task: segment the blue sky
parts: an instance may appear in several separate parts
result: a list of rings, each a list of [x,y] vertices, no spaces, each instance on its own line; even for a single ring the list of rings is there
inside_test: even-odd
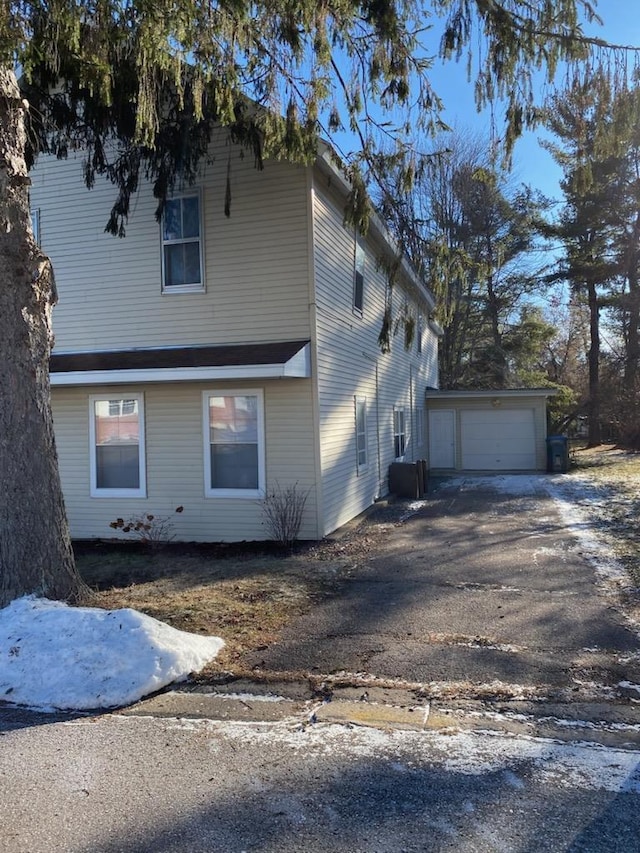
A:
[[[434,87],[443,100],[445,105],[444,120],[451,126],[462,129],[466,128],[489,135],[491,120],[489,113],[478,114],[473,99],[473,85],[466,80],[465,59],[459,64],[450,62],[434,67],[432,77]],[[548,153],[539,145],[538,140],[543,131],[526,134],[516,145],[514,160],[514,176],[517,181],[529,184],[552,198],[559,197],[559,170]],[[603,38],[612,43],[640,46],[640,0],[600,0],[597,6],[598,14],[604,21],[604,26],[584,25],[585,33]],[[496,118],[499,124],[502,117],[499,106],[496,110]]]

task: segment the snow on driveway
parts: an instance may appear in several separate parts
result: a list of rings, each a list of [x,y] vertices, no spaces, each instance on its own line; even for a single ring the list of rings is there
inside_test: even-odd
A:
[[[570,476],[559,474],[508,474],[486,476],[462,476],[448,479],[442,483],[442,488],[459,488],[464,491],[476,489],[492,489],[515,498],[529,498],[545,494],[553,498],[566,527],[578,540],[581,551],[602,580],[608,580],[619,586],[631,586],[629,575],[612,554],[610,544],[598,527],[602,507],[607,503],[607,488],[585,474],[574,474]]]

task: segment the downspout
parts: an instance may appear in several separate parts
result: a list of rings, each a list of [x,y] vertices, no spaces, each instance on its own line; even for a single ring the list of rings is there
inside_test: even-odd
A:
[[[411,461],[415,461],[415,427],[416,429],[415,421],[414,404],[413,381],[413,367],[410,363],[409,368],[409,398],[410,412],[411,434]]]

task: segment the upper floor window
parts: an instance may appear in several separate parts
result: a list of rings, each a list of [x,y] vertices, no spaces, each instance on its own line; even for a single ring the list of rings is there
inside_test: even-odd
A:
[[[423,344],[424,320],[423,315],[419,310],[417,317],[416,335],[417,343],[417,352],[420,353],[422,352]]]
[[[95,497],[146,497],[143,396],[139,394],[123,398],[94,396],[90,397],[90,438],[91,458],[90,463],[91,495]]]
[[[40,208],[30,210],[30,212],[32,229],[35,241],[39,246],[41,242],[40,215]]]
[[[225,391],[204,393],[205,471],[205,494],[210,497],[224,496],[257,498],[264,494],[265,481],[264,420],[262,390],[236,392]]]
[[[162,262],[163,290],[169,292],[182,292],[204,289],[202,241],[202,229],[201,198],[198,192],[167,199],[162,219]]]
[[[361,315],[363,313],[364,297],[365,254],[364,246],[356,233],[355,242],[354,269],[353,294],[353,311]]]
[[[404,457],[406,444],[405,413],[404,408],[394,408],[393,413],[394,445],[394,455],[396,460],[400,460]]]
[[[354,397],[355,407],[356,446],[358,470],[366,468],[368,460],[366,413],[366,398],[362,397]]]

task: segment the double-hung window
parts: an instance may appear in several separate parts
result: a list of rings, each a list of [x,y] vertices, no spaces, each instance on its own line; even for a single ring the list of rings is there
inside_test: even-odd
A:
[[[366,469],[368,461],[367,433],[366,414],[366,397],[354,397],[355,407],[355,419],[356,441],[357,465],[358,471]]]
[[[353,309],[356,314],[362,315],[364,303],[364,287],[365,265],[365,252],[364,247],[358,235],[356,234],[354,242],[355,243],[354,266],[353,297]]]
[[[41,244],[40,212],[40,208],[36,208],[30,210],[31,224],[35,242],[39,245]]]
[[[210,497],[225,496],[254,498],[263,496],[265,489],[265,468],[263,394],[261,390],[225,391],[205,392],[203,396],[204,420],[205,495]]]
[[[200,193],[194,192],[172,198],[166,201],[162,219],[162,271],[164,292],[185,292],[202,290],[204,286],[203,264],[201,198]]]
[[[394,450],[394,455],[396,460],[400,460],[404,457],[406,444],[405,417],[405,413],[404,408],[399,408],[395,407],[393,411]]]
[[[143,395],[137,394],[124,397],[94,396],[90,397],[90,447],[91,451],[90,470],[90,494],[94,497],[146,497]]]

